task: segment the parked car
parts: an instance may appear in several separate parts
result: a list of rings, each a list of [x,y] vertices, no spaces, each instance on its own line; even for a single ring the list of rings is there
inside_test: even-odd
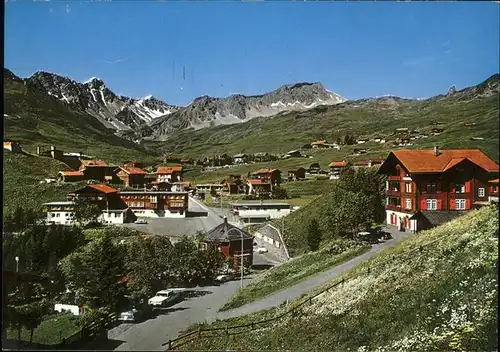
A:
[[[147,224],[149,223],[145,220],[139,219],[135,221],[134,224]]]
[[[268,252],[267,248],[263,247],[259,247],[255,249],[255,252],[260,253],[266,253]]]
[[[156,293],[156,295],[148,300],[148,304],[154,307],[164,307],[180,300],[182,296],[186,289],[182,288],[178,288],[176,289],[169,289],[160,291]]]
[[[225,273],[217,276],[215,280],[218,282],[222,282],[221,283],[233,280],[235,277],[236,276],[232,273]]]
[[[140,320],[142,316],[142,311],[139,310],[134,307],[136,306],[132,306],[127,309],[119,314],[118,319],[119,321],[130,322],[136,322]]]

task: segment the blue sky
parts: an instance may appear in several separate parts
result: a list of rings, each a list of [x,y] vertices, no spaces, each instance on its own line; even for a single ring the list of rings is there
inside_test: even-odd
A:
[[[7,2],[5,13],[5,66],[24,78],[39,70],[59,73],[81,82],[93,76],[101,77],[115,93],[136,97],[152,94],[171,104],[188,105],[197,95],[226,96],[233,93],[260,94],[290,83],[319,81],[327,88],[349,99],[353,99],[391,94],[406,97],[427,97],[446,92],[451,85],[461,88],[479,83],[499,70],[499,18],[500,4],[492,2],[388,2],[236,2],[171,2],[122,1],[112,2]]]

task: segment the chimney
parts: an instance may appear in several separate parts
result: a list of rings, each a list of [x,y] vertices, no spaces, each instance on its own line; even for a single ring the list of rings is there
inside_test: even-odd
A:
[[[440,152],[439,154],[439,149],[437,145],[435,145],[434,148],[434,154],[435,156],[439,156]]]
[[[227,224],[228,223],[227,220],[227,216],[224,216],[223,220],[224,218],[224,223]]]

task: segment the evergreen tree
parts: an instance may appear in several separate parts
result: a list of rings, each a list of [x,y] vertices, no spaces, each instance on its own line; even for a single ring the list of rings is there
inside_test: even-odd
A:
[[[322,236],[319,224],[315,218],[313,218],[310,222],[308,227],[307,238],[308,245],[311,251],[317,251],[319,248],[321,242]]]

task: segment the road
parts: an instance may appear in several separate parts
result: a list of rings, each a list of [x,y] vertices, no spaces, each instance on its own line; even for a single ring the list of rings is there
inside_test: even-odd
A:
[[[232,317],[254,313],[263,310],[276,307],[287,301],[290,301],[299,297],[303,294],[308,292],[330,281],[378,254],[385,249],[392,247],[406,238],[412,235],[412,233],[400,232],[392,228],[388,228],[385,230],[391,233],[392,239],[386,241],[372,246],[371,250],[342,264],[320,273],[308,279],[262,299],[245,305],[241,307],[228,311],[219,313],[219,319],[224,319]]]
[[[121,324],[108,332],[108,342],[100,349],[111,349],[111,345],[118,350],[163,350],[167,349],[162,344],[178,336],[192,324],[205,321],[210,322],[220,317],[218,311],[240,288],[240,283],[238,279],[216,286],[201,287],[195,290],[198,297],[189,298],[163,311],[155,317],[144,322],[136,324]],[[193,217],[182,219],[149,219],[158,221],[151,221],[146,225],[134,225],[148,232],[167,235],[174,233],[196,234],[196,230],[207,231],[221,223],[223,219],[212,209],[207,208],[195,200],[189,199],[189,210],[198,213],[205,212],[207,216]],[[258,265],[275,264],[274,260],[265,254],[254,253],[254,264]],[[242,284],[246,285],[256,274],[245,276]],[[164,227],[177,226],[175,231],[167,232],[171,230]]]

